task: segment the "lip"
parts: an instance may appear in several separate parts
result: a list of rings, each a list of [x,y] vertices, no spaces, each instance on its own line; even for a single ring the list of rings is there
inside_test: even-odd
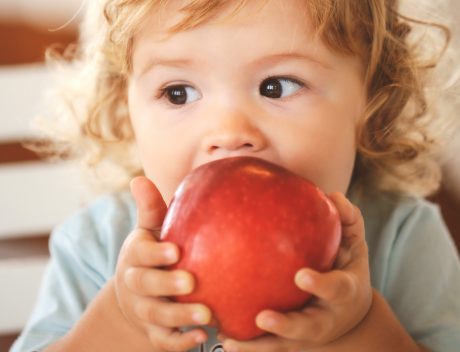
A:
[[[258,158],[278,165],[283,166],[278,160],[272,156],[268,155],[264,153],[253,153],[241,151],[241,152],[236,151],[234,152],[227,152],[223,155],[214,156],[208,157],[202,160],[198,160],[198,162],[194,163],[192,169],[194,169],[200,166],[213,161],[229,158],[238,157],[247,157]]]

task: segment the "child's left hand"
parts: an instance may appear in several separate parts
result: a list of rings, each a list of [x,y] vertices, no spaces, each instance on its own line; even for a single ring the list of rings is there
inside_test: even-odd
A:
[[[340,193],[335,193],[329,196],[335,204],[340,214],[342,225],[342,241],[333,271],[321,273],[306,268],[299,270],[295,278],[295,282],[299,288],[315,295],[303,310],[285,313],[285,314],[269,310],[262,311],[256,318],[256,322],[259,327],[272,334],[246,342],[231,340],[224,337],[224,351],[229,352],[237,351],[242,352],[308,351],[324,346],[344,335],[360,323],[366,315],[370,308],[372,300],[372,290],[370,279],[367,245],[365,241],[365,234],[363,218],[358,208],[354,206]]]

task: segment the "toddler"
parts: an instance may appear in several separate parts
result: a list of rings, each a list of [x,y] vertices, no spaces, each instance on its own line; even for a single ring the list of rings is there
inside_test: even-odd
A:
[[[446,28],[401,16],[397,0],[173,0],[91,0],[79,49],[63,74],[60,100],[56,100],[55,149],[80,158],[101,177],[111,192],[70,218],[53,232],[50,244],[51,258],[34,312],[11,351],[224,351],[229,352],[324,351],[425,351],[454,352],[460,349],[460,266],[457,252],[437,208],[422,199],[440,184],[440,166],[435,161],[438,132],[448,121],[445,115],[435,113],[426,88],[438,59],[419,55],[433,52],[425,40],[413,41],[416,27],[449,35]],[[184,271],[163,269],[178,260],[180,253],[174,244],[157,240],[167,207],[179,183],[193,168],[213,160],[235,156],[254,156],[274,162],[316,183],[335,203],[341,216],[343,241],[333,270],[323,274],[303,267],[293,279],[298,287],[315,295],[302,310],[283,313],[265,309],[257,317],[256,324],[268,334],[250,341],[237,341],[217,333],[211,310],[201,303],[179,304],[167,298],[192,292],[195,284],[193,275]],[[130,180],[131,192],[125,191]]]

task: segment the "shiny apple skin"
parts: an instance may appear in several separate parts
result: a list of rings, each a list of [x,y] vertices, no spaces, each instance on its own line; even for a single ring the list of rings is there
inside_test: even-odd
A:
[[[334,205],[322,191],[311,182],[279,166],[258,158],[248,157],[232,157],[211,162],[198,167],[186,177],[177,190],[168,210],[161,232],[161,240],[175,242],[179,247],[181,254],[179,262],[172,267],[186,270],[192,273],[197,281],[192,294],[172,298],[179,302],[203,303],[211,308],[220,332],[229,337],[241,340],[249,340],[265,333],[255,325],[255,316],[265,308],[284,312],[298,309],[306,305],[311,295],[299,289],[294,282],[294,277],[299,268],[308,267],[323,272],[331,269],[337,254],[341,237],[341,229],[339,215]]]

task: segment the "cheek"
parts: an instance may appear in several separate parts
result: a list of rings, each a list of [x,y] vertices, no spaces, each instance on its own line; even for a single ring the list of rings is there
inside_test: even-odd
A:
[[[169,190],[170,186],[165,181],[162,176],[167,166],[171,156],[166,153],[167,149],[163,148],[164,142],[159,134],[158,135],[149,128],[139,123],[136,118],[132,118],[133,129],[135,134],[135,141],[139,157],[144,173],[149,179],[153,181],[165,200],[166,202],[166,196],[169,196]]]
[[[174,193],[174,192],[183,176],[179,167],[180,162],[174,154],[172,148],[164,148],[164,141],[161,141],[162,137],[158,136],[152,136],[152,138],[138,138],[137,142],[142,165],[146,176],[154,182],[162,195],[164,200],[168,204]]]
[[[346,126],[346,124],[336,124],[332,121],[321,128],[315,128],[315,133],[303,133],[299,131],[308,131],[308,129],[300,129],[293,131],[284,148],[280,150],[281,158],[291,170],[310,180],[327,193],[338,191],[345,193],[348,188],[353,170],[356,151],[354,125]]]
[[[190,170],[191,166],[189,153],[192,149],[186,139],[178,137],[174,131],[169,132],[163,129],[160,134],[159,129],[151,128],[146,128],[145,130],[141,130],[136,137],[137,144],[142,165],[146,176],[154,182],[162,195],[164,200],[168,205],[172,197],[179,184]]]
[[[202,129],[194,124],[192,119],[181,119],[173,120],[164,118],[164,113],[159,109],[153,109],[147,105],[140,105],[133,104],[130,110],[131,118],[135,134],[136,142],[140,159],[146,176],[153,181],[159,190],[167,204],[168,204],[178,186],[185,176],[189,173],[193,166],[194,156],[197,152],[202,133]]]

